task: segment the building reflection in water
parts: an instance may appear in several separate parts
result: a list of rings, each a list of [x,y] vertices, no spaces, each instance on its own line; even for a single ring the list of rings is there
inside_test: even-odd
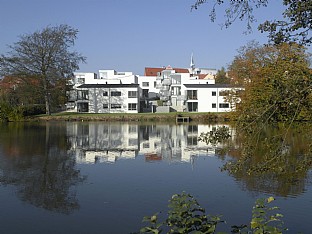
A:
[[[210,131],[217,126],[199,125],[170,125],[166,124],[148,125],[141,125],[129,123],[73,123],[67,125],[67,130],[68,138],[72,146],[70,150],[75,153],[78,163],[113,163],[119,159],[134,159],[139,155],[143,155],[146,161],[149,162],[164,160],[170,162],[185,162],[192,163],[195,158],[201,155],[208,156],[215,156],[215,148],[207,145],[203,142],[198,141],[199,133]]]

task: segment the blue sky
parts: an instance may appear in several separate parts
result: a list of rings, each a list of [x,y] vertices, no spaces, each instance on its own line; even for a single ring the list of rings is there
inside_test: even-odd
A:
[[[8,51],[7,45],[12,44],[18,40],[18,35],[31,33],[48,25],[54,26],[60,24],[67,24],[79,30],[78,38],[74,49],[87,57],[87,64],[80,64],[80,71],[87,72],[96,72],[100,69],[114,69],[118,71],[131,71],[142,76],[145,67],[157,67],[170,65],[174,67],[189,67],[191,54],[193,53],[196,67],[215,68],[219,70],[222,66],[226,67],[237,53],[237,49],[254,39],[264,44],[267,40],[266,35],[257,31],[255,23],[253,33],[247,35],[243,33],[246,29],[246,22],[237,22],[228,29],[222,29],[219,25],[222,21],[223,12],[219,13],[216,24],[210,22],[208,5],[203,5],[200,9],[190,12],[191,6],[196,0],[52,0],[0,0],[0,28],[1,32],[0,43],[0,55]],[[259,22],[279,16],[282,11],[281,1],[272,0],[268,8],[256,10],[256,16]]]

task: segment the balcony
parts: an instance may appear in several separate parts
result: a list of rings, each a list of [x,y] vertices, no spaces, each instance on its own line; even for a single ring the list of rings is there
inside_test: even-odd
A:
[[[169,85],[167,86],[171,85],[171,79],[165,78],[164,80],[163,78],[162,84],[165,85]]]
[[[161,85],[160,90],[163,91],[169,91],[169,86],[165,85]]]
[[[193,96],[187,96],[187,100],[198,100],[198,99],[197,95]]]
[[[161,83],[157,83],[156,85],[156,89],[161,89],[163,85]]]
[[[167,96],[167,97],[171,96],[171,92],[168,90],[163,90],[159,93],[163,96]]]

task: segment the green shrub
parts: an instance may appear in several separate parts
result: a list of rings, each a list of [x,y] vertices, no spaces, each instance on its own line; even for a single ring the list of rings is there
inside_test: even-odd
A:
[[[142,228],[139,233],[152,233],[157,234],[166,231],[166,233],[185,233],[183,234],[192,233],[200,234],[203,233],[215,233],[217,230],[217,225],[223,222],[220,215],[207,215],[204,208],[201,207],[195,198],[192,195],[184,193],[173,195],[169,201],[167,217],[165,221],[159,223],[158,213],[151,216],[144,217],[143,222],[150,224]],[[231,226],[231,233],[237,233],[270,234],[278,234],[287,229],[283,227],[283,223],[280,219],[284,216],[274,211],[278,209],[278,207],[273,207],[269,204],[274,200],[273,196],[266,199],[258,199],[255,204],[252,211],[252,219],[249,225]]]
[[[17,106],[11,106],[9,103],[5,102],[0,102],[0,121],[4,122],[9,121],[17,121],[22,120],[24,116],[23,117],[23,112],[21,107]]]
[[[37,105],[32,105],[22,106],[23,115],[26,116],[30,116],[34,115],[45,114],[46,110],[45,109],[45,105],[41,104]]]

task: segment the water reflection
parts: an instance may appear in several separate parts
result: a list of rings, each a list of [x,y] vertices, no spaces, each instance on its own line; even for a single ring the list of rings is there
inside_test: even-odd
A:
[[[308,176],[311,165],[311,154],[308,154],[308,149],[309,139],[302,134],[296,133],[297,129],[288,129],[288,134],[286,138],[281,139],[275,136],[281,136],[282,134],[277,128],[271,128],[265,129],[256,137],[247,137],[240,134],[236,134],[233,128],[229,128],[232,136],[231,140],[217,147],[208,146],[203,142],[197,140],[202,132],[207,132],[218,126],[198,125],[182,125],[152,124],[142,125],[126,123],[71,123],[66,125],[68,138],[71,146],[69,152],[74,155],[79,163],[114,163],[120,159],[134,159],[139,155],[143,155],[146,162],[164,161],[170,163],[184,162],[193,164],[196,159],[201,156],[216,156],[223,160],[242,159],[239,164],[232,163],[232,168],[228,171],[230,175],[237,179],[243,190],[262,192],[274,194],[280,196],[298,195],[304,192],[308,182]],[[247,147],[253,148],[253,155],[245,160],[242,156]],[[273,158],[268,157],[270,152],[274,152]],[[280,152],[279,157],[276,152]]]
[[[230,173],[230,175],[235,177],[239,181],[245,190],[269,193],[285,197],[290,195],[296,196],[305,192],[307,186],[310,182],[312,162],[312,153],[311,136],[312,138],[311,124],[307,123],[301,123],[285,129],[284,126],[273,126],[261,129],[257,134],[249,134],[242,131],[236,138],[235,150],[229,152],[229,154],[236,159],[225,166]]]
[[[139,156],[143,158],[145,162],[188,163],[193,165],[199,157],[216,156],[222,160],[237,159],[242,158],[243,150],[246,145],[246,138],[239,135],[231,128],[232,139],[224,144],[217,147],[208,146],[203,142],[198,141],[199,134],[210,131],[217,126],[201,125],[183,125],[149,124],[144,125],[127,123],[108,123],[98,122],[94,123],[65,122],[61,123],[36,123],[8,124],[0,125],[0,184],[5,185],[14,185],[17,189],[17,194],[20,199],[37,207],[41,207],[47,210],[63,213],[70,213],[79,209],[79,203],[74,187],[85,179],[78,169],[77,164],[113,163],[121,159],[134,159]],[[311,154],[307,154],[307,146],[311,138],[305,137],[300,132],[290,131],[284,143],[285,147],[281,148],[284,156],[278,161],[272,160],[268,162],[265,157],[266,145],[276,143],[272,141],[268,142],[264,139],[270,139],[270,134],[279,135],[274,129],[263,132],[257,139],[257,143],[249,142],[252,147],[256,147],[256,154],[249,158],[236,170],[229,172],[230,176],[236,179],[243,190],[262,192],[285,197],[290,195],[295,196],[304,193],[309,181],[309,173],[306,169],[311,167]],[[262,169],[265,165],[268,170],[263,173],[253,174],[248,171],[253,168]]]
[[[0,140],[0,183],[6,185],[15,185],[17,188],[17,196],[22,200],[35,206],[43,208],[52,211],[63,213],[69,213],[80,208],[73,186],[84,179],[76,168],[76,163],[74,155],[68,154],[68,144],[66,136],[66,129],[60,125],[52,125],[48,124],[12,124],[0,125],[1,129]]]
[[[168,124],[141,125],[124,123],[120,124],[116,123],[106,123],[102,124],[96,123],[72,123],[67,125],[67,130],[68,138],[71,143],[71,152],[76,155],[78,163],[113,163],[119,159],[133,159],[142,154],[147,162],[160,161],[162,160],[170,162],[187,162],[192,163],[196,157],[206,155],[215,156],[215,147],[208,147],[205,143],[197,141],[201,132],[209,131],[217,126],[199,125],[166,125]]]

